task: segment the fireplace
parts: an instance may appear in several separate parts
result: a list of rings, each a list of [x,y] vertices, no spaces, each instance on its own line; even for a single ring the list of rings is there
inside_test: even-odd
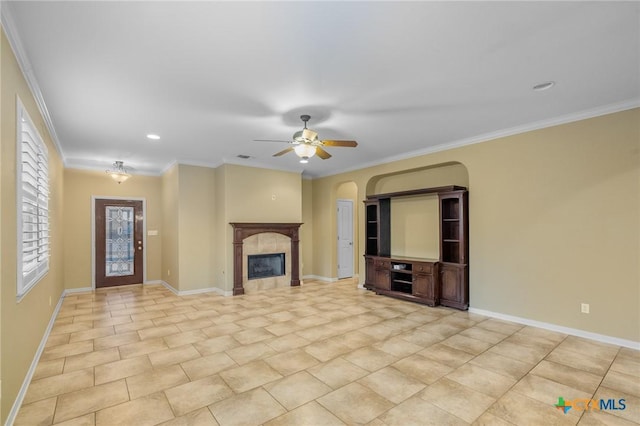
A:
[[[289,255],[285,257],[285,274],[278,277],[266,278],[263,280],[280,280],[285,279],[290,286],[300,286],[299,243],[299,228],[302,223],[243,223],[233,222],[229,224],[233,227],[233,295],[240,295],[245,293],[243,278],[247,278],[248,272],[246,266],[248,262],[243,253],[243,241],[248,238],[255,235],[273,233],[282,235],[288,238],[290,248],[284,250],[275,246],[272,250],[265,251],[261,253],[246,253],[249,254],[263,254],[287,252]],[[260,282],[260,279],[250,281],[254,283]],[[243,275],[243,268],[245,272]]]
[[[272,253],[266,254],[247,255],[248,264],[247,271],[249,280],[263,278],[281,276],[285,275],[285,253]]]

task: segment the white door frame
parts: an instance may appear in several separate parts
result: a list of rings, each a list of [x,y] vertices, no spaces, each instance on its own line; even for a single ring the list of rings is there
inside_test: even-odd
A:
[[[91,198],[91,287],[94,291],[96,288],[96,281],[95,277],[96,269],[95,234],[96,231],[95,226],[95,203],[97,199],[114,200],[123,200],[142,201],[143,221],[143,283],[146,283],[147,279],[146,275],[147,267],[147,252],[146,239],[147,235],[146,204],[146,198],[142,197],[128,197],[106,196],[102,196],[92,195]]]
[[[340,268],[338,267],[336,273],[338,279],[353,277],[354,275],[354,243],[355,239],[354,237],[355,227],[353,226],[354,210],[354,204],[353,200],[349,199],[337,199],[336,208],[336,225],[337,238],[336,242],[337,246],[337,263],[339,266],[340,258],[340,252],[341,250],[339,237],[340,235],[340,216],[338,213],[341,203],[347,203],[350,205],[351,213],[350,223],[351,231],[351,253],[349,258],[351,274],[350,276],[340,277]]]

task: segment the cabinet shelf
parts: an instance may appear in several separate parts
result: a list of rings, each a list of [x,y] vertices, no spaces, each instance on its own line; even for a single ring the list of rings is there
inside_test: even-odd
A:
[[[440,228],[441,234],[439,279],[440,297],[439,302],[443,305],[460,309],[467,309],[469,293],[468,284],[468,193],[464,191],[453,191],[446,194],[440,194]]]
[[[394,281],[391,286],[391,291],[392,291],[411,294],[412,292],[412,283],[408,282],[406,282]]]

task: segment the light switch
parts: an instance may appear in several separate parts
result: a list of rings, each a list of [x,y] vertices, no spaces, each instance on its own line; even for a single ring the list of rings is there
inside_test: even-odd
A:
[[[150,236],[157,236],[158,234],[158,230],[148,230],[147,235]]]

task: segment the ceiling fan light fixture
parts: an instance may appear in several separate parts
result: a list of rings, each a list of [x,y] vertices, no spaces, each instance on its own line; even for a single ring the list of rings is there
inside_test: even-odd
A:
[[[305,143],[300,143],[294,147],[294,152],[295,150],[296,155],[303,159],[307,159],[307,160],[312,157],[316,154],[316,147]]]
[[[300,161],[299,162],[303,164],[307,164],[309,161],[308,157],[301,157]]]
[[[122,161],[115,161],[113,164],[113,169],[107,170],[106,169],[106,173],[110,175],[118,184],[120,184],[125,181],[131,177],[124,166]]]

